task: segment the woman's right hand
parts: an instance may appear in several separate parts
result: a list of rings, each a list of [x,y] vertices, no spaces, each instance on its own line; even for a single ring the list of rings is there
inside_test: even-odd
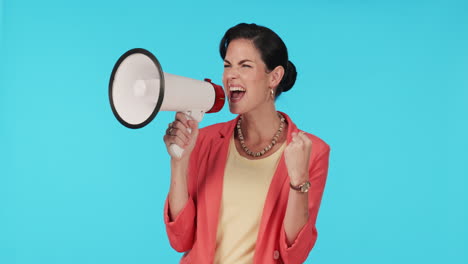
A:
[[[175,121],[169,124],[169,126],[163,138],[167,149],[172,159],[176,160],[180,160],[187,159],[190,155],[195,145],[197,137],[199,132],[198,127],[198,123],[194,120],[189,120],[183,112],[177,112],[175,117]],[[184,150],[181,157],[177,157],[172,154],[169,150],[170,144],[176,144]]]

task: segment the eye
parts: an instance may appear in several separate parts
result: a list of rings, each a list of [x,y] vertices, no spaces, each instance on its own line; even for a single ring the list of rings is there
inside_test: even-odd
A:
[[[224,68],[228,68],[232,65],[227,64],[224,64]]]
[[[253,67],[247,64],[242,64],[242,67],[245,68],[251,68]]]

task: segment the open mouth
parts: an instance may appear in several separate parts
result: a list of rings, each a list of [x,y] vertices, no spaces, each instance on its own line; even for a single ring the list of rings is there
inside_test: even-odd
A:
[[[230,93],[229,98],[231,103],[236,103],[240,101],[243,97],[245,95],[246,91],[245,89],[241,87],[236,87],[232,86],[230,87],[229,88]]]

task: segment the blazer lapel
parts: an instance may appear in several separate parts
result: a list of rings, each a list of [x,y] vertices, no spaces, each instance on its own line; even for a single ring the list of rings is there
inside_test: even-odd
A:
[[[228,155],[230,138],[232,135],[237,118],[231,121],[226,123],[218,132],[217,138],[216,138],[211,147],[209,160],[208,164],[213,167],[206,170],[208,172],[204,181],[199,183],[200,185],[205,187],[203,198],[206,205],[205,212],[207,214],[206,221],[206,230],[210,233],[205,236],[208,238],[207,245],[213,245],[213,251],[216,244],[217,229],[218,227],[220,207],[222,196],[224,173]]]
[[[284,156],[284,152],[281,156],[279,163],[276,170],[269,187],[263,210],[258,234],[257,239],[256,252],[262,242],[262,238],[266,231],[270,217],[277,204],[278,199],[281,195],[281,191],[283,187],[289,179],[286,166]],[[288,123],[288,128],[287,133],[286,144],[290,144],[288,143],[291,142],[292,136],[291,137],[292,132],[299,132],[296,126],[285,113],[279,112],[284,116]],[[255,255],[254,258],[255,261]]]

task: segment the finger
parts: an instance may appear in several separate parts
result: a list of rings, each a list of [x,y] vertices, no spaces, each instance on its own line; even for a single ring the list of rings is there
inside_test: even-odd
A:
[[[167,135],[171,136],[173,133],[174,128],[171,126],[167,128],[165,132],[165,135]]]
[[[184,148],[186,145],[183,140],[180,140],[182,139],[176,136],[168,136],[169,138],[168,143],[169,141],[169,143],[168,147],[169,146],[173,144],[175,144],[182,148]]]
[[[294,132],[290,135],[292,135],[292,142],[296,142],[297,140],[297,134],[298,133]]]
[[[195,120],[189,120],[188,122],[189,126],[192,130],[192,132],[198,133],[199,125],[199,123]]]
[[[163,140],[167,148],[168,146],[169,148],[170,143],[169,142],[169,137],[166,133],[163,137]]]
[[[177,129],[176,133],[174,133],[176,137],[180,138],[184,143],[185,145],[189,144],[189,141],[191,137],[189,136],[191,135],[184,134],[182,131],[178,130]]]
[[[181,112],[177,112],[176,115],[176,120],[180,121],[181,122],[187,127],[189,127],[188,123],[187,123],[189,119],[187,117],[185,113]]]
[[[299,134],[302,140],[306,146],[310,146],[312,145],[312,141],[310,139],[304,131],[300,131],[302,132]]]
[[[164,137],[164,140],[167,146],[169,146],[171,144],[177,144],[182,147],[187,144],[189,143],[189,141],[190,137],[183,133],[180,129],[173,127],[169,128],[168,128]]]
[[[170,145],[175,144],[181,147],[184,147],[185,145],[183,141],[178,137],[177,136],[167,135],[167,134],[163,136],[164,143],[169,150],[169,148]]]
[[[300,133],[299,133],[297,134],[296,134],[294,138],[294,142],[299,145],[303,145],[304,144],[303,139]]]
[[[168,136],[169,137],[164,139],[170,141],[171,136],[172,137],[178,137],[185,143],[183,144],[188,144],[190,137],[190,136],[185,128],[182,124],[179,123],[181,122],[176,122],[180,124],[177,124],[169,127],[166,131],[166,136]],[[184,127],[183,129],[176,128],[181,126]]]
[[[196,139],[198,136],[198,122],[194,120],[188,120],[188,122],[187,122],[189,126],[187,129],[189,130],[189,138],[188,136],[190,143],[194,137]]]
[[[170,148],[168,147],[173,144],[177,144],[178,141],[179,143],[178,145],[180,146],[179,144],[182,144],[183,147],[183,142],[175,136],[168,135],[166,134],[163,138],[164,142],[166,146],[166,148]]]
[[[179,131],[185,135],[186,137],[190,137],[190,132],[188,128],[190,127],[186,127],[182,122],[178,121],[174,121],[173,124],[175,125],[171,126],[174,128],[172,129],[177,129],[177,131]]]
[[[301,140],[302,141],[305,143],[308,139],[308,136],[304,133],[306,132],[302,131],[298,133],[298,136]]]
[[[189,127],[187,123],[187,122],[179,120],[180,119],[175,119],[171,124],[170,126],[172,127],[185,128],[185,129]]]

